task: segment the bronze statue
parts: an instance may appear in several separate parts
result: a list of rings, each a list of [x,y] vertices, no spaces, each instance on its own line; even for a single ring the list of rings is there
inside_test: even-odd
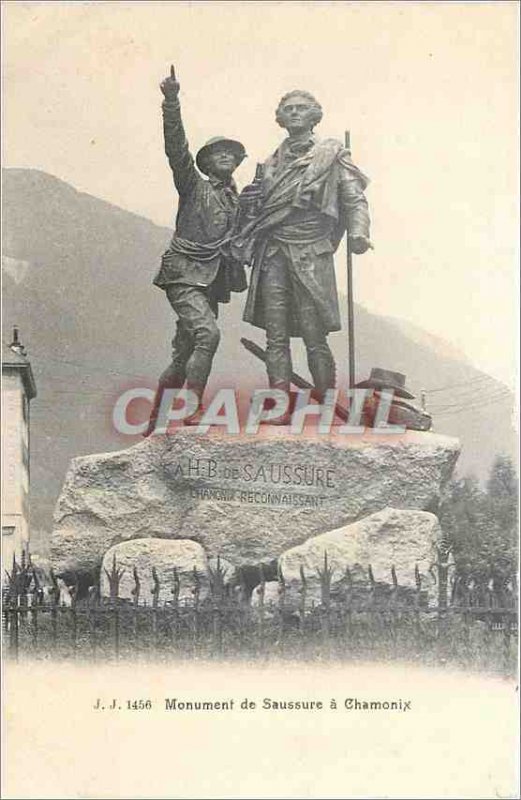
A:
[[[175,231],[169,247],[162,257],[161,267],[153,282],[164,291],[178,318],[175,337],[172,341],[172,362],[161,375],[146,435],[154,430],[164,389],[186,387],[196,393],[199,405],[195,413],[185,420],[185,424],[198,424],[202,413],[202,397],[210,372],[213,358],[219,344],[220,334],[216,321],[219,303],[230,302],[230,291],[242,291],[247,288],[243,268],[232,258],[228,244],[238,216],[238,194],[232,175],[246,155],[243,145],[238,141],[219,136],[211,138],[197,153],[195,163],[190,152],[182,122],[179,99],[180,87],[172,65],[170,74],[160,85],[164,98],[162,106],[165,150],[179,197]],[[195,166],[208,178],[204,179]]]
[[[241,234],[234,242],[234,252],[253,267],[243,320],[266,330],[266,363],[270,387],[289,391],[292,371],[290,337],[299,335],[305,343],[309,368],[317,394],[321,398],[326,390],[335,386],[335,363],[327,341],[327,333],[341,329],[333,256],[347,228],[351,253],[363,254],[370,246],[368,205],[363,192],[369,181],[353,163],[347,150],[335,139],[317,140],[312,130],[322,117],[322,108],[309,92],[295,90],[282,97],[276,112],[276,120],[288,133],[288,137],[266,161],[262,173],[241,195]],[[288,414],[279,418],[278,424],[288,424]]]

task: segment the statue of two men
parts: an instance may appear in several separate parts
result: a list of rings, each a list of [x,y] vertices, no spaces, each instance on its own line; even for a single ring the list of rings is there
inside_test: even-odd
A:
[[[239,197],[232,175],[247,154],[240,141],[215,136],[196,153],[196,166],[208,179],[201,177],[191,156],[181,120],[178,83],[173,69],[162,83],[165,148],[180,199],[175,232],[154,283],[163,289],[178,318],[170,365],[161,376],[147,434],[153,430],[163,389],[186,386],[198,396],[198,409],[184,423],[197,424],[202,412],[202,397],[219,341],[219,330],[216,323],[219,302],[230,302],[230,292],[246,290],[244,264],[252,267],[243,320],[266,330],[266,359],[269,387],[289,392],[292,371],[290,337],[302,337],[306,348],[309,369],[318,395],[335,386],[335,363],[327,341],[328,333],[341,328],[333,255],[347,229],[352,252],[362,254],[370,247],[368,206],[363,192],[368,182],[339,141],[333,139],[317,140],[313,130],[323,117],[320,105],[309,92],[295,90],[283,96],[276,111],[276,121],[289,135],[264,164],[262,180],[246,188]],[[286,414],[277,420],[278,424],[287,424]]]

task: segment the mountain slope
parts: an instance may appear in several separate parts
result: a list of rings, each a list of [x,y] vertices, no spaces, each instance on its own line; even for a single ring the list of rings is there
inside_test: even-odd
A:
[[[114,433],[111,422],[112,403],[123,389],[138,385],[152,386],[169,359],[169,341],[174,331],[174,317],[162,292],[150,284],[171,232],[138,216],[76,190],[59,179],[35,170],[11,169],[3,171],[4,291],[4,333],[9,337],[11,324],[17,323],[29,352],[39,394],[32,404],[31,446],[32,450],[31,482],[33,525],[49,528],[52,510],[71,457],[128,446],[136,440]],[[464,445],[459,470],[485,475],[494,456],[502,452],[513,454],[515,442],[511,424],[512,397],[504,386],[467,363],[450,345],[399,320],[376,316],[356,307],[357,378],[368,376],[371,366],[380,366],[406,373],[409,385],[417,396],[423,388],[436,390],[427,394],[427,406],[434,416],[436,432],[458,436]],[[241,383],[265,386],[264,366],[243,350],[239,338],[246,335],[263,345],[263,333],[240,321],[245,295],[235,295],[233,302],[219,313],[223,337],[213,372],[213,385],[230,383],[230,375],[239,374]],[[330,336],[339,369],[339,385],[344,385],[348,350],[344,332]],[[295,341],[295,369],[308,377],[302,345]]]

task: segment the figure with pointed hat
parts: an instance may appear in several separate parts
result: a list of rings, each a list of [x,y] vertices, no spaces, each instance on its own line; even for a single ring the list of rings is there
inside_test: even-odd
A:
[[[163,391],[167,388],[180,388],[184,385],[196,394],[199,401],[198,409],[184,424],[197,424],[202,414],[202,398],[220,338],[217,322],[218,304],[230,302],[230,292],[246,290],[247,286],[243,267],[230,255],[229,242],[237,220],[239,204],[233,173],[247,155],[241,142],[222,136],[214,136],[197,152],[195,162],[190,152],[182,121],[179,98],[180,85],[172,65],[170,74],[160,85],[164,98],[162,106],[165,150],[179,198],[175,232],[154,281],[155,285],[164,290],[170,304],[177,316],[176,334],[172,342],[172,362],[161,375],[146,435],[154,431]]]

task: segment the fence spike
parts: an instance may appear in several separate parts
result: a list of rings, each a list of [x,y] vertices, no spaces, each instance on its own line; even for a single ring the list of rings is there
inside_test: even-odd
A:
[[[199,602],[201,580],[195,564],[194,563],[193,570],[193,575],[194,587],[192,592],[194,599],[194,607],[196,610]]]
[[[160,582],[157,573],[156,567],[152,567],[152,573],[153,585],[151,589],[152,599],[153,597],[152,603],[153,607],[157,609],[160,591]]]
[[[391,574],[393,586],[396,590],[398,587],[398,581],[395,567],[394,563],[391,567]]]
[[[324,550],[324,565],[323,569],[317,569],[320,582],[322,604],[323,602],[326,606],[329,603],[331,586],[332,580],[333,570],[328,561],[327,550]]]
[[[179,598],[180,588],[180,582],[177,567],[174,567],[173,572],[173,585],[171,589],[172,594],[176,605],[177,606]]]
[[[35,588],[36,592],[40,587],[40,583],[35,569],[33,566],[32,571],[32,575],[34,583]]]
[[[208,569],[210,588],[212,595],[215,599],[220,599],[224,593],[226,570],[221,564],[220,554],[218,554],[216,560],[216,565],[213,569],[209,564]]]
[[[351,591],[352,589],[353,581],[351,571],[349,567],[350,566],[346,566],[344,574],[347,585],[348,590]]]
[[[417,590],[420,591],[421,589],[421,574],[417,562],[415,565],[415,581]]]
[[[131,590],[131,594],[133,598],[133,602],[136,607],[139,603],[141,585],[138,571],[136,566],[134,564],[133,571],[133,576],[135,584]]]
[[[118,598],[120,582],[126,571],[125,569],[118,569],[117,566],[116,555],[114,552],[113,559],[112,568],[110,572],[105,568],[104,569],[105,574],[109,583],[110,599],[115,600]]]

